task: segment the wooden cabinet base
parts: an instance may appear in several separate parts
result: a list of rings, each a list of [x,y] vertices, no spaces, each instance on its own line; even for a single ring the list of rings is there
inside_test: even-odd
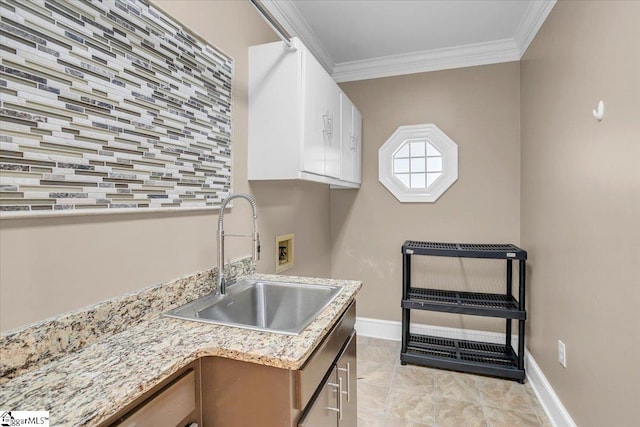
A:
[[[276,427],[291,426],[300,414],[298,410],[293,409],[293,384],[292,371],[245,362],[221,358],[207,358],[202,358],[202,373],[204,386],[202,390],[203,425],[208,426],[240,427],[251,426]]]
[[[349,307],[309,358],[301,369],[293,371],[229,359],[215,357],[202,359],[202,413],[204,426],[244,427],[249,426],[271,427],[296,426],[302,418],[306,418],[305,426],[314,427],[329,427],[334,424],[320,424],[308,421],[319,419],[336,419],[336,425],[347,427],[356,427],[357,419],[355,409],[356,391],[355,328],[355,303]],[[337,424],[338,414],[334,411],[326,410],[327,405],[320,403],[324,397],[317,397],[324,390],[327,399],[331,399],[332,392],[336,397],[338,390],[332,391],[330,384],[336,384],[341,380],[345,387],[345,393],[343,397],[344,411],[353,422]],[[349,398],[352,402],[351,411],[347,406],[347,379],[344,375],[348,368],[351,375],[349,379]],[[311,419],[305,414],[313,410],[314,415]],[[330,380],[332,373],[335,378]]]
[[[295,427],[299,425],[306,427],[357,427],[357,402],[356,339],[354,329],[356,310],[353,302],[299,370],[289,370],[219,357],[204,357],[190,364],[140,397],[103,423],[100,427],[118,425],[126,426],[181,427],[193,424],[206,427],[245,427],[249,426],[272,427]]]
[[[195,423],[202,426],[200,399],[200,359],[182,369],[128,405],[116,414],[100,424],[101,427],[108,426],[165,427],[186,426]]]

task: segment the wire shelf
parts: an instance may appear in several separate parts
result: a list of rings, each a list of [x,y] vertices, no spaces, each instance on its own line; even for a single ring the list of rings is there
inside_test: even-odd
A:
[[[410,287],[408,294],[408,298],[402,301],[402,308],[429,310],[435,311],[487,316],[514,319],[526,319],[526,312],[523,310],[519,310],[518,302],[512,295],[468,292],[421,288]]]
[[[526,251],[512,244],[481,244],[459,243],[427,242],[407,240],[402,247],[402,253],[407,254],[459,257],[487,258],[504,259],[511,259],[526,260],[527,256]]]
[[[513,379],[524,379],[524,369],[518,369],[518,357],[511,346],[476,341],[472,341],[415,334],[410,334],[406,350],[401,355],[401,360],[407,362],[447,369],[460,370],[488,375],[495,375]]]

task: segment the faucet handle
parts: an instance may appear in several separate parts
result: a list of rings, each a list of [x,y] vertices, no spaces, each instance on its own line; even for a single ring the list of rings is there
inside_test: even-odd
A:
[[[254,244],[252,257],[254,262],[256,262],[260,260],[261,245],[259,237],[259,233],[256,231],[254,231],[253,236],[253,246]]]
[[[226,280],[223,275],[223,277],[220,278],[219,283],[219,287],[218,291],[220,295],[226,295]]]

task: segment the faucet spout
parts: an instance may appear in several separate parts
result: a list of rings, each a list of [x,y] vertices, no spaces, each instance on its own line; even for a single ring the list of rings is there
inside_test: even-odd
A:
[[[224,219],[224,211],[228,203],[234,199],[239,198],[247,200],[251,205],[253,213],[253,233],[248,237],[252,237],[253,244],[252,257],[253,261],[256,262],[260,259],[260,243],[257,225],[257,210],[255,198],[252,195],[240,193],[236,193],[229,196],[223,201],[219,211],[217,236],[218,250],[218,289],[221,295],[226,295],[227,280],[224,271],[224,250],[225,246]]]

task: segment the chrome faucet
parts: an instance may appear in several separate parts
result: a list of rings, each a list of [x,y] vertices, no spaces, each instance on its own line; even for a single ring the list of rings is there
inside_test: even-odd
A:
[[[224,275],[224,241],[225,237],[223,220],[224,218],[224,210],[229,202],[234,199],[239,198],[247,200],[251,205],[253,212],[253,234],[228,234],[225,236],[234,237],[251,237],[253,241],[253,249],[252,258],[254,262],[260,260],[260,244],[257,223],[257,214],[256,203],[254,197],[248,194],[237,193],[229,196],[223,201],[219,211],[218,228],[217,232],[218,242],[218,289],[221,295],[226,295],[227,280]]]

